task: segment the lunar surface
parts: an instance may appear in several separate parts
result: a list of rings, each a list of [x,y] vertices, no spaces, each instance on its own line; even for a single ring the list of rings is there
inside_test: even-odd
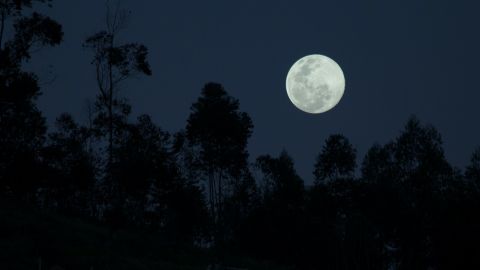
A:
[[[296,107],[305,112],[315,114],[326,112],[334,107],[338,104],[344,93],[345,87],[345,80],[343,72],[339,65],[333,60],[326,56],[316,54],[303,57],[293,64],[288,73],[286,80],[286,87],[288,96],[291,101]]]

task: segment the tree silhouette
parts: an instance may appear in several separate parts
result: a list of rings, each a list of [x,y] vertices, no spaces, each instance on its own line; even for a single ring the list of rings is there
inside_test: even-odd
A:
[[[465,172],[465,176],[467,180],[468,180],[475,190],[476,192],[480,192],[480,147],[476,149],[475,150],[471,156],[470,163],[467,167]]]
[[[125,110],[130,110],[126,102],[117,96],[119,85],[125,80],[138,74],[151,75],[151,71],[150,66],[147,60],[148,50],[144,45],[136,43],[129,43],[117,45],[118,33],[127,26],[126,25],[128,15],[125,10],[121,10],[119,4],[113,7],[107,1],[106,26],[106,30],[97,33],[89,37],[85,41],[84,46],[92,50],[94,54],[92,63],[95,67],[97,85],[99,92],[96,103],[97,107],[97,117],[96,121],[101,130],[107,135],[108,147],[108,163],[109,167],[113,163],[114,139],[114,134],[116,126],[116,119],[122,115],[126,114]]]
[[[239,233],[239,242],[251,253],[269,258],[277,258],[282,261],[291,263],[296,260],[303,249],[301,238],[301,232],[303,217],[304,184],[302,179],[298,175],[295,170],[293,160],[286,151],[282,151],[278,157],[272,157],[268,155],[259,156],[256,161],[256,167],[260,170],[261,176],[259,180],[261,184],[261,205],[255,207]]]
[[[369,216],[382,226],[380,231],[385,243],[385,250],[389,255],[389,260],[400,269],[425,268],[433,264],[433,257],[430,253],[434,227],[435,213],[439,213],[447,190],[453,187],[455,179],[454,171],[445,159],[440,134],[431,126],[422,124],[415,117],[411,117],[407,122],[403,131],[397,138],[383,147],[375,145],[369,150],[362,164],[362,179],[368,183],[368,197],[365,201],[365,207],[372,210],[367,212]],[[382,205],[377,204],[382,201]]]
[[[248,139],[252,132],[253,125],[249,116],[245,113],[239,111],[239,101],[229,96],[222,86],[216,83],[207,83],[202,90],[201,96],[191,107],[191,113],[187,121],[186,136],[189,146],[193,148],[194,155],[191,166],[200,173],[201,177],[207,182],[208,189],[207,193],[210,212],[216,223],[221,219],[226,197],[233,192],[232,188],[238,185],[248,168],[247,163],[248,153],[246,149]]]
[[[98,137],[106,139],[106,161],[102,166],[104,171],[99,193],[99,200],[107,209],[107,216],[115,220],[114,224],[119,224],[122,216],[122,210],[123,201],[121,193],[122,188],[118,181],[123,181],[120,175],[115,175],[114,166],[120,161],[115,156],[116,148],[121,148],[122,138],[128,126],[127,119],[131,109],[127,101],[119,96],[120,84],[127,79],[140,75],[151,75],[150,65],[147,60],[148,50],[144,45],[137,43],[117,44],[119,33],[126,27],[128,16],[127,11],[120,9],[120,2],[113,6],[107,1],[106,7],[107,11],[105,17],[106,29],[96,33],[86,39],[83,46],[93,51],[93,59],[91,63],[95,68],[96,81],[99,93],[96,98],[93,125]]]
[[[322,184],[341,178],[352,178],[356,165],[356,151],[350,143],[348,139],[342,135],[336,134],[328,137],[323,148],[321,153],[318,156],[315,165],[314,175],[316,184]]]
[[[0,49],[2,49],[3,41],[3,37],[5,33],[5,28],[7,21],[10,17],[17,17],[21,16],[24,9],[27,8],[32,8],[32,4],[36,2],[43,3],[48,3],[49,7],[51,0],[3,0],[0,4]],[[52,33],[54,33],[57,29],[56,30],[54,26]]]
[[[32,1],[3,1],[0,5],[1,24],[0,39],[0,144],[2,148],[0,155],[0,180],[3,190],[19,194],[27,198],[32,196],[39,181],[31,175],[41,175],[38,155],[44,141],[44,136],[46,131],[45,120],[35,105],[35,101],[40,94],[40,90],[37,77],[33,73],[22,71],[22,62],[31,59],[31,52],[45,46],[54,46],[61,42],[63,33],[60,25],[48,17],[39,14],[35,12],[28,16],[23,15],[24,9],[31,6]],[[13,17],[13,39],[4,42],[3,38],[7,17]]]
[[[412,188],[427,191],[434,191],[439,189],[444,184],[440,181],[442,176],[448,176],[452,173],[451,168],[445,158],[443,149],[441,137],[437,130],[431,126],[422,126],[418,119],[411,117],[405,126],[405,130],[396,140],[394,146],[394,156],[397,169],[400,177],[399,181],[404,183]]]
[[[256,163],[263,175],[263,196],[264,200],[277,206],[282,205],[283,209],[298,208],[303,199],[304,186],[303,181],[297,174],[294,168],[294,164],[292,159],[286,151],[282,151],[277,159],[267,155],[258,157]]]
[[[369,184],[381,184],[384,182],[391,181],[393,176],[393,153],[392,148],[394,144],[390,143],[388,145],[382,146],[378,144],[374,144],[367,152],[363,160],[361,168],[362,175],[362,179],[369,182]]]
[[[119,193],[123,199],[122,207],[127,213],[128,219],[138,225],[144,224],[147,220],[155,226],[160,223],[167,223],[167,213],[171,207],[171,194],[177,192],[182,188],[188,186],[184,182],[181,175],[172,152],[170,150],[172,142],[168,133],[163,131],[152,122],[149,116],[142,115],[137,118],[137,123],[129,124],[125,127],[114,153],[116,158],[112,166],[112,173],[119,185]]]
[[[42,149],[41,156],[43,162],[50,172],[49,173],[45,185],[48,189],[48,195],[46,199],[54,199],[53,203],[65,213],[78,213],[87,216],[93,206],[90,201],[92,199],[90,195],[95,183],[97,171],[96,165],[96,158],[89,149],[88,140],[91,135],[89,129],[78,125],[74,120],[72,116],[68,114],[63,114],[56,120],[57,131],[49,134],[47,145]]]
[[[114,164],[114,175],[117,176],[123,191],[135,198],[144,197],[152,183],[148,182],[155,177],[162,175],[162,170],[167,170],[167,175],[175,172],[168,172],[169,169],[175,170],[174,165],[170,159],[168,151],[170,136],[155,125],[147,115],[142,115],[137,118],[138,122],[127,126],[119,144],[119,147],[115,149],[117,160]]]

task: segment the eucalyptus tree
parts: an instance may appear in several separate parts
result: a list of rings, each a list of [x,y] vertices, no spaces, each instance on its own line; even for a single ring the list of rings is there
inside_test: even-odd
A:
[[[114,157],[115,132],[121,125],[130,111],[130,107],[125,100],[119,97],[120,84],[126,80],[141,74],[146,75],[151,75],[152,73],[150,66],[147,60],[148,50],[146,46],[142,44],[134,42],[126,43],[119,43],[119,33],[127,27],[128,11],[121,9],[119,3],[112,5],[107,1],[107,10],[105,18],[105,29],[98,32],[87,38],[84,43],[84,47],[91,49],[93,53],[92,65],[95,67],[95,76],[98,89],[96,104],[97,113],[95,121],[101,135],[106,135],[108,147],[107,151],[108,159],[108,166],[112,165]]]
[[[185,136],[193,154],[189,167],[198,172],[198,176],[206,182],[209,209],[213,218],[217,223],[222,217],[225,200],[233,192],[236,187],[241,186],[240,182],[248,172],[248,153],[246,147],[253,128],[252,121],[248,114],[239,110],[239,101],[228,95],[223,86],[217,83],[207,83],[202,90],[201,95],[191,107],[191,113],[187,121]]]

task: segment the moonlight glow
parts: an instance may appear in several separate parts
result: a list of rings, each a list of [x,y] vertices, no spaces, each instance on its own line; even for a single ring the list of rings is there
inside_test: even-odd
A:
[[[345,80],[343,72],[339,65],[333,60],[326,56],[314,54],[306,56],[297,61],[289,70],[286,80],[286,86],[288,97],[295,106],[301,110],[308,113],[323,113],[335,107],[343,96],[345,88]]]

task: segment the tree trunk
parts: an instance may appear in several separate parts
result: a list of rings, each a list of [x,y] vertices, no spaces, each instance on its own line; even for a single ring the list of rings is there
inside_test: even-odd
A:
[[[208,178],[209,176],[209,197],[210,209],[214,223],[216,223],[216,219],[215,202],[215,183],[214,174],[212,168],[211,170],[210,168]]]
[[[114,93],[113,76],[113,67],[111,62],[110,55],[108,55],[109,59],[108,58],[109,65],[108,70],[109,68],[109,94],[108,107],[109,129],[109,170],[111,170],[111,168],[113,161],[113,97]],[[110,45],[110,51],[113,49],[114,45],[114,38],[113,33],[111,38]]]
[[[219,214],[221,214],[223,207],[223,203],[222,188],[222,176],[221,169],[218,174],[218,208],[217,206]]]
[[[2,45],[3,41],[3,36],[4,32],[5,22],[6,15],[4,10],[2,10],[1,13],[1,20],[0,24],[1,22],[0,29],[0,51],[3,47]]]

